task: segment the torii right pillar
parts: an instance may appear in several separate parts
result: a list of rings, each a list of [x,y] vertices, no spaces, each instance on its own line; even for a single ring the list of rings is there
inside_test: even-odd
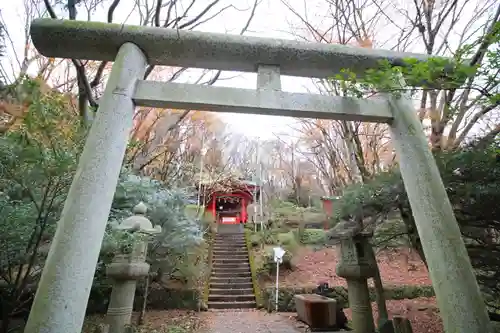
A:
[[[399,166],[428,265],[431,278],[446,333],[488,333],[493,332],[486,308],[455,216],[434,158],[430,150],[422,126],[415,109],[410,99],[405,93],[400,96],[388,95],[387,99],[394,117],[390,125],[392,140],[399,159]]]

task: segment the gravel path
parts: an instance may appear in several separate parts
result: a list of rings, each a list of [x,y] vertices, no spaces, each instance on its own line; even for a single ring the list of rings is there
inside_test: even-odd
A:
[[[206,333],[298,333],[299,331],[295,329],[291,321],[279,314],[270,314],[262,311],[250,310],[245,311],[241,310],[239,311],[234,310],[230,311],[212,311],[204,313],[206,326]]]

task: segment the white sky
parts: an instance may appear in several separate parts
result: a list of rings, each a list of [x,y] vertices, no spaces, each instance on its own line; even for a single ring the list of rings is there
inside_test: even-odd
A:
[[[303,26],[292,13],[282,4],[281,0],[262,0],[258,7],[254,18],[246,35],[288,39],[295,39],[291,32],[296,26]],[[230,126],[230,130],[250,136],[255,136],[265,139],[273,138],[275,133],[289,131],[289,127],[295,121],[291,118],[255,115],[221,114],[222,119]],[[218,32],[238,33],[247,20],[253,0],[222,0],[219,9],[230,3],[237,3],[238,8],[247,10],[229,10],[199,27],[195,30]],[[14,48],[9,51],[11,60],[13,50],[21,55],[24,45],[23,29],[24,25],[24,0],[2,0],[0,4],[0,12],[7,24],[7,28],[14,44]],[[256,74],[242,73],[225,73],[220,77],[229,79],[219,80],[215,85],[245,88],[256,88]],[[137,12],[132,13],[133,0],[122,0],[114,15],[114,22],[136,24],[140,21]],[[282,77],[282,90],[293,92],[307,92],[315,89],[310,79],[291,77]],[[307,0],[309,14],[315,12],[309,16],[309,20],[319,26],[325,18],[324,13],[315,0]],[[107,7],[97,10],[92,16],[92,21],[106,21]],[[388,29],[387,33],[381,34],[381,38],[388,40],[387,44],[381,40],[377,42],[385,47],[393,46],[395,42]],[[305,2],[301,0],[287,0],[298,12],[303,12]],[[196,4],[200,4],[204,7],[213,0],[196,0]],[[464,11],[464,20],[469,19],[474,12]],[[84,10],[80,10],[78,19],[86,19]],[[7,68],[13,66],[4,59],[1,63]],[[456,36],[451,35],[448,40],[457,40]],[[472,6],[482,0],[470,1]],[[403,0],[391,0],[402,4]],[[195,8],[191,12],[196,13],[200,11]],[[379,22],[383,30],[384,22]],[[188,3],[182,0],[178,3]],[[149,4],[156,1],[149,0]],[[411,50],[417,52],[423,50]],[[331,17],[327,19],[331,21]]]
[[[246,35],[291,39],[294,37],[284,31],[289,30],[288,13],[279,0],[263,0],[259,5],[255,16]],[[273,133],[285,131],[293,122],[293,118],[256,115],[232,114],[222,113],[221,117],[229,126],[231,131],[239,132],[248,136],[254,136],[266,139],[274,137]],[[23,29],[24,13],[24,3],[20,0],[1,1],[0,12],[6,22],[9,33],[14,42],[16,52],[21,55],[24,45]],[[196,30],[219,32],[238,33],[248,18],[250,10],[241,11],[229,10],[227,12],[201,26]],[[219,81],[214,85],[243,88],[256,88],[256,74],[248,73],[231,73],[225,72],[221,77],[230,78]],[[139,21],[138,15],[130,15],[132,1],[123,0],[115,12],[115,22],[125,22],[133,25]],[[282,77],[282,89],[286,91],[299,92],[307,92],[306,86],[312,87],[309,79],[301,78]],[[97,11],[92,17],[92,21],[106,21],[106,8]],[[253,0],[238,0],[238,8],[243,9],[251,8]],[[208,4],[209,0],[197,0],[200,4]],[[5,67],[10,68],[11,64],[3,60]],[[12,48],[9,55],[12,60]],[[84,14],[82,9],[78,14]],[[283,15],[276,15],[279,11]]]

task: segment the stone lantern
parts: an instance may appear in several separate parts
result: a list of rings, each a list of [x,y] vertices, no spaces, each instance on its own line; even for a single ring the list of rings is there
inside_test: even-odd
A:
[[[136,232],[140,234],[139,240],[134,243],[130,253],[121,253],[116,255],[113,261],[106,269],[106,273],[113,281],[112,291],[107,313],[107,321],[110,333],[123,333],[126,325],[130,325],[136,288],[137,280],[147,276],[150,266],[144,261],[146,260],[148,239],[150,235],[161,233],[161,227],[157,226],[153,229],[152,223],[145,216],[147,209],[146,205],[141,202],[133,208],[134,215],[124,220],[113,228],[119,230],[130,232]]]
[[[373,262],[373,258],[370,254],[370,245],[369,241],[373,234],[370,232],[361,231],[355,227],[340,223],[332,231],[329,237],[337,246],[339,253],[340,260],[336,268],[337,275],[346,279],[348,288],[348,292],[349,306],[352,312],[352,323],[354,332],[359,333],[370,333],[375,332],[375,327],[373,317],[367,280],[375,275],[376,271],[376,262]]]

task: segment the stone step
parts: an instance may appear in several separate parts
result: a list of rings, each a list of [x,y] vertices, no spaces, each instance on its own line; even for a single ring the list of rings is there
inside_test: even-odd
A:
[[[222,238],[223,237],[216,237],[212,239],[217,242],[233,242],[242,243],[246,243],[246,241],[245,237],[234,237],[230,238],[226,237]]]
[[[217,227],[217,235],[234,235],[243,234],[244,232],[244,228],[243,224],[218,224]]]
[[[217,239],[212,243],[217,244],[241,244],[245,245],[247,244],[245,240],[225,240]]]
[[[231,272],[235,274],[235,276],[241,276],[242,273],[250,273],[250,267],[232,268],[217,267],[213,267],[212,270],[212,274],[227,273],[231,273]]]
[[[219,251],[247,251],[247,247],[246,246],[226,245],[216,245],[211,249]]]
[[[248,264],[248,256],[234,257],[229,257],[225,258],[221,256],[212,256],[212,263],[217,264],[236,264],[241,263],[243,262]]]
[[[248,256],[212,256],[212,264],[223,264],[227,263],[229,264],[238,263],[249,263],[249,259]]]
[[[225,254],[242,255],[246,255],[249,253],[248,252],[247,248],[240,247],[236,248],[217,247],[216,249],[215,247],[212,249],[213,253],[220,254]]]
[[[212,267],[214,269],[230,269],[239,271],[242,270],[250,270],[250,267],[248,262],[242,262],[240,263],[222,263],[224,264],[218,263],[214,263]]]
[[[213,238],[216,240],[244,240],[246,239],[244,235],[220,235]]]
[[[251,272],[250,268],[248,267],[235,268],[213,267],[212,270],[213,273],[229,273],[233,272],[236,274],[247,273]]]
[[[241,289],[253,289],[253,283],[249,282],[244,282],[242,283],[210,283],[209,286],[210,288],[222,290]]]
[[[249,259],[248,256],[224,256],[220,255],[216,256],[212,255],[212,262],[213,264],[230,263],[249,263]]]
[[[237,277],[243,276],[247,276],[245,274],[251,272],[250,267],[235,268],[213,267],[212,268],[212,274],[216,274],[221,275],[225,274],[229,275],[234,272],[234,276]]]
[[[228,237],[243,236],[245,235],[244,230],[241,229],[242,228],[237,228],[240,230],[236,230],[235,232],[230,232],[218,233],[214,236],[219,237]]]
[[[232,288],[234,289],[218,289],[210,288],[210,294],[217,295],[253,295],[253,288],[238,289]]]
[[[231,271],[239,272],[244,271],[250,271],[250,267],[248,263],[240,263],[242,264],[238,264],[234,265],[234,264],[223,265],[217,264],[219,265],[212,265],[212,269],[214,270]]]
[[[215,256],[219,256],[223,258],[232,258],[235,256],[248,256],[248,253],[246,249],[214,249],[212,253]]]
[[[255,301],[255,297],[253,293],[241,295],[216,294],[211,294],[210,292],[208,299],[209,302],[248,302]]]
[[[235,247],[242,248],[247,248],[246,243],[227,242],[226,242],[215,242],[213,247],[226,247],[237,248]]]
[[[219,278],[228,278],[232,277],[237,278],[242,278],[251,277],[251,273],[250,270],[246,271],[220,271],[215,270],[215,271],[212,272],[212,277]]]
[[[213,247],[213,251],[215,251],[220,252],[218,251],[227,252],[235,252],[239,254],[243,253],[247,253],[247,249],[246,247],[230,246],[216,246],[218,247]]]
[[[247,275],[251,275],[251,273],[250,269],[241,269],[237,270],[231,269],[213,269],[212,272],[212,276],[223,277],[229,276],[242,277],[246,277]]]
[[[218,233],[217,232],[216,237],[244,237],[245,234],[244,233],[242,230],[240,230],[233,232],[229,232],[227,231],[223,233]]]
[[[221,251],[247,251],[247,247],[245,246],[233,245],[217,244],[219,245],[214,245],[212,249],[214,250]]]
[[[208,302],[208,305],[207,303],[209,309],[247,309],[256,308],[256,303],[255,301],[251,301],[249,302]]]
[[[248,255],[247,251],[240,251],[239,253],[224,251],[213,251],[212,253],[214,260],[217,256],[217,260],[221,259],[248,260]]]
[[[248,258],[231,261],[226,261],[229,259],[225,258],[221,257],[222,258],[216,258],[212,260],[212,265],[219,264],[217,265],[223,264],[221,265],[228,264],[248,264],[249,262]]]
[[[211,276],[210,280],[210,284],[224,284],[233,285],[245,283],[252,283],[252,279],[251,276],[240,277],[230,276],[226,276],[222,277],[218,276]]]
[[[247,248],[246,243],[240,243],[222,242],[215,242],[213,245],[214,248],[219,247],[223,247],[240,248]]]
[[[248,257],[236,257],[236,260],[235,257],[227,256],[229,257],[219,256],[213,256],[212,264],[225,264],[244,263],[249,263],[249,261]]]

